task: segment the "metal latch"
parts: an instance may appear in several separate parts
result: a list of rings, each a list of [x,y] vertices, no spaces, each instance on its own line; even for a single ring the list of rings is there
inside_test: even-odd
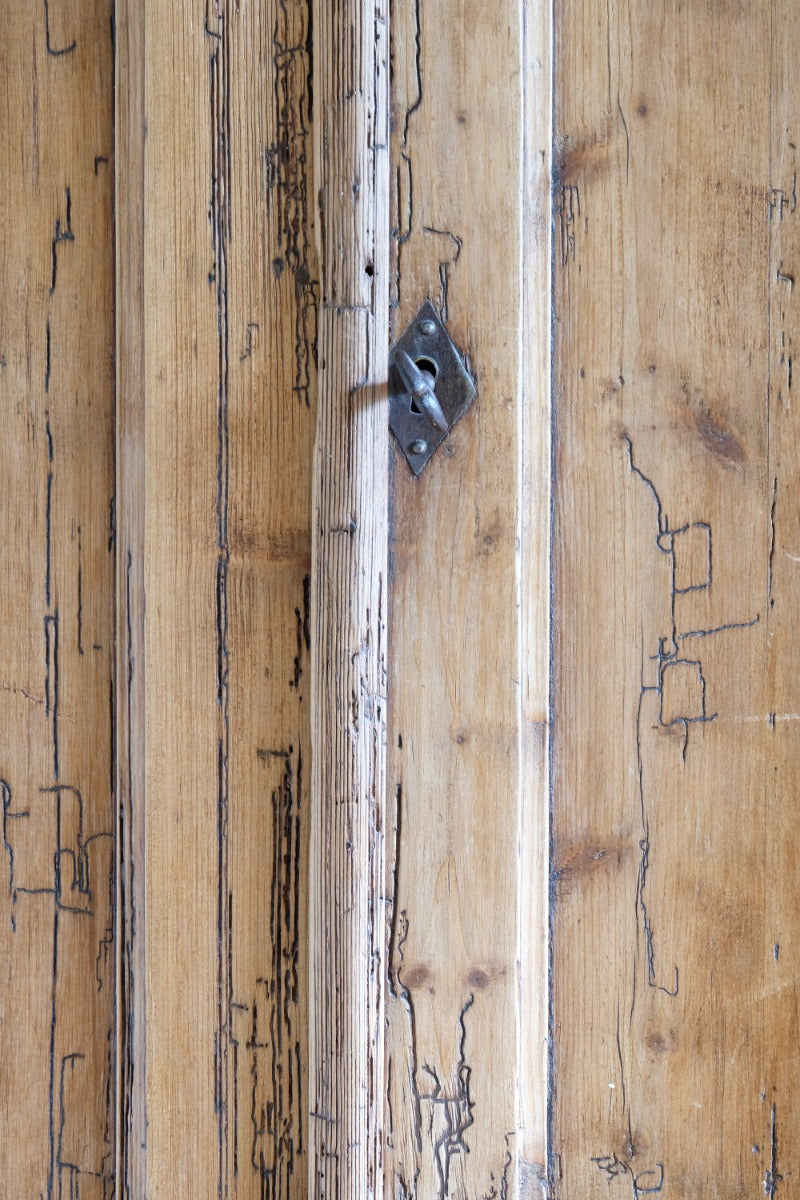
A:
[[[432,303],[428,299],[392,350],[389,362],[389,424],[415,476],[419,475],[450,430],[473,402],[477,391],[459,353],[450,338]]]

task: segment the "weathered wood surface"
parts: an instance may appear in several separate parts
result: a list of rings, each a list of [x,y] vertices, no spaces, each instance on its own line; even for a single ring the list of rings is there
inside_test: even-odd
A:
[[[799,14],[791,3],[618,5],[603,3],[561,5],[556,20],[555,130],[559,217],[555,240],[556,519],[553,665],[555,669],[552,1192],[564,1199],[659,1194],[672,1197],[795,1196],[800,1178],[798,1117],[797,630],[798,583],[797,424],[793,367],[798,244],[796,165],[800,115],[793,73]]]
[[[0,774],[4,884],[0,892],[0,1022],[3,1038],[0,1090],[0,1193],[10,1197],[80,1196],[95,1200],[111,1195],[114,1166],[113,1069],[114,957],[112,945],[113,836],[111,683],[114,648],[113,231],[113,53],[110,3],[24,5],[5,24],[0,46],[0,67],[5,81],[0,149],[3,217],[0,234],[0,400],[3,422],[0,512],[4,566],[0,575]]]
[[[182,0],[116,7],[116,67],[110,6],[46,3],[9,23],[0,51],[5,70],[0,396],[5,400],[0,768],[5,858],[1,1190],[10,1196],[145,1196],[473,1198],[540,1195],[547,1157],[547,806],[552,702],[552,1018],[549,1192],[554,1197],[793,1195],[797,1187],[797,842],[792,809],[798,776],[795,613],[800,546],[793,405],[799,110],[792,70],[799,20],[790,4],[564,4],[555,11],[556,90],[550,110],[550,15],[539,6],[397,0],[392,7],[392,132],[388,141],[388,12],[375,0],[333,6],[302,0]],[[427,295],[437,304],[477,378],[479,399],[418,481],[392,446],[386,525],[385,353]],[[555,117],[553,638],[549,642],[549,195],[551,110]],[[115,278],[117,338],[116,448],[113,382]]]
[[[308,1195],[332,1200],[383,1195],[383,1111],[385,971],[383,886],[386,764],[386,633],[388,525],[388,407],[386,391],[388,343],[389,176],[388,111],[389,81],[388,6],[381,0],[349,0],[337,5],[314,2],[315,185],[318,190],[317,234],[320,260],[319,402],[314,459],[311,650],[312,654],[312,799],[309,921],[309,1074],[311,1130]]]
[[[144,545],[145,653],[133,668],[144,673],[146,846],[146,1176],[148,1196],[301,1197],[307,1194],[307,1008],[308,677],[311,468],[315,391],[316,273],[313,226],[309,12],[306,3],[222,4],[176,1],[147,7],[145,50],[144,419],[144,529],[134,535]]]
[[[121,0],[115,10],[116,38],[115,81],[115,210],[116,408],[116,579],[115,770],[117,818],[115,855],[116,1047],[115,1172],[116,1194],[123,1200],[146,1197],[145,978],[145,741],[146,695],[143,665],[145,604],[144,553],[145,492],[144,319],[144,48],[144,5],[136,0]]]
[[[536,3],[523,7],[523,133],[520,336],[521,341],[519,521],[520,687],[520,818],[518,924],[519,936],[518,1151],[520,1200],[538,1199],[546,1190],[548,1150],[549,956],[550,847],[549,842],[550,762],[550,601],[552,485],[551,468],[552,381],[551,278],[552,212],[552,13],[549,5]]]
[[[480,1197],[538,1193],[545,1168],[547,737],[547,654],[549,483],[549,43],[547,14],[537,9],[524,32],[521,7],[475,3],[416,4],[403,0],[393,6],[393,337],[403,332],[427,296],[434,302],[475,375],[479,398],[417,480],[396,447],[392,448],[389,736],[392,853],[387,883],[390,923],[387,1082],[387,1197]],[[523,240],[530,265],[522,268]]]

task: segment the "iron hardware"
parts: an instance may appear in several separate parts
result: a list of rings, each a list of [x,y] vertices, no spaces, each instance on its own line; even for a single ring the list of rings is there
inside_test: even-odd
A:
[[[476,390],[459,353],[431,302],[427,300],[391,352],[389,366],[389,424],[415,476],[419,475],[438,447],[475,398]]]

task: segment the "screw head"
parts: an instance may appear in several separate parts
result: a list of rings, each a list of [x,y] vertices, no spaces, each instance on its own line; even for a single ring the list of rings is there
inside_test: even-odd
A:
[[[436,323],[430,319],[425,319],[419,324],[419,329],[422,334],[428,336],[435,334],[436,330]]]
[[[428,450],[428,444],[423,438],[417,438],[410,442],[407,448],[409,453],[415,455],[422,455]]]

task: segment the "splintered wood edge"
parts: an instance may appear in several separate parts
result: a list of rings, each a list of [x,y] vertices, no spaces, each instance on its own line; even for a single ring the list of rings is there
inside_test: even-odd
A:
[[[321,275],[321,306],[318,331],[319,403],[313,482],[311,661],[312,797],[309,930],[310,1030],[309,1065],[310,1113],[309,1193],[318,1197],[377,1197],[383,1194],[382,1150],[384,922],[381,903],[384,863],[386,614],[388,523],[387,403],[389,190],[388,113],[388,9],[378,0],[348,0],[337,6],[318,0],[313,4],[316,53],[314,159],[319,205],[317,229]]]
[[[520,534],[520,609],[521,705],[520,734],[519,950],[520,994],[518,1020],[520,1129],[519,1186],[522,1199],[548,1193],[549,947],[550,670],[551,516],[552,492],[552,349],[551,320],[553,32],[552,5],[537,2],[523,5],[523,152],[525,188],[521,212],[521,410],[519,494]]]

